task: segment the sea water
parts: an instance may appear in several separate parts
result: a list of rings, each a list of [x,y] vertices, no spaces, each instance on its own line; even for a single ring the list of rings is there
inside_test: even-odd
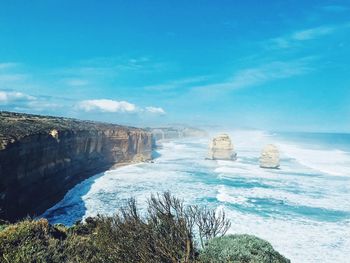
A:
[[[205,160],[208,150],[208,138],[196,138],[167,141],[163,141],[155,153],[154,163],[146,163],[131,165],[108,171],[90,178],[77,185],[67,193],[63,200],[45,212],[43,216],[48,218],[51,223],[62,223],[69,225],[80,219],[99,214],[111,215],[131,197],[135,197],[141,207],[145,207],[146,201],[151,194],[169,191],[189,204],[196,204],[216,209],[224,209],[232,224],[229,233],[246,233],[255,235],[269,241],[274,248],[294,262],[350,262],[350,134],[324,134],[294,133],[277,134],[258,131],[237,131],[229,133],[239,157],[236,161],[219,161]],[[274,143],[281,151],[281,166],[278,170],[263,169],[259,167],[259,157],[261,149],[268,143]]]

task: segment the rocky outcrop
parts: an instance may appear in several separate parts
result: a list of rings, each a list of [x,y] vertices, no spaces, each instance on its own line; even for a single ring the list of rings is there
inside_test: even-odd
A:
[[[274,168],[274,169],[278,168],[280,164],[279,163],[280,159],[279,155],[279,151],[277,147],[271,144],[270,144],[266,146],[265,146],[262,151],[261,153],[260,162],[260,167],[265,168]]]
[[[152,138],[151,133],[141,129],[110,124],[82,121],[72,119],[12,113],[6,112],[0,112],[0,218],[14,220],[27,215],[38,215],[61,199],[67,191],[77,183],[116,164],[144,161],[151,158],[152,144]]]
[[[209,146],[209,148],[208,159],[217,160],[236,160],[237,155],[234,151],[234,148],[230,138],[227,134],[221,134],[213,138]]]

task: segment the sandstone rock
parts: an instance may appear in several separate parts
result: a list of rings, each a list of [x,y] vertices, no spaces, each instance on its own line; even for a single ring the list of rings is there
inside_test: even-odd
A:
[[[278,168],[279,166],[279,151],[277,147],[271,144],[268,145],[263,148],[263,149],[261,153],[260,162],[260,167],[265,168]]]
[[[230,138],[227,134],[221,134],[216,137],[213,138],[212,141],[209,146],[209,150],[208,159],[217,160],[236,160],[237,155],[234,151],[233,145]]]

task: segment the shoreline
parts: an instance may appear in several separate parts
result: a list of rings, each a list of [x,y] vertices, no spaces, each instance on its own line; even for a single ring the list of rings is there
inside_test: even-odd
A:
[[[43,218],[49,220],[47,221],[51,222],[50,218],[52,214],[56,211],[55,207],[65,200],[65,199],[71,192],[74,189],[80,185],[82,185],[90,180],[94,181],[95,179],[99,178],[105,174],[106,173],[119,170],[120,168],[129,166],[138,165],[144,163],[151,163],[149,162],[154,159],[152,159],[149,161],[136,161],[128,162],[116,163],[108,168],[96,173],[76,184],[67,191],[64,196],[53,205],[52,206],[48,208],[39,215],[34,217],[35,219],[39,219]],[[73,224],[66,224],[62,222],[57,222],[57,224],[62,224],[66,226],[70,226]],[[80,221],[84,221],[84,215],[82,215],[77,221],[82,220]],[[73,197],[77,197],[74,194]],[[47,214],[46,216],[44,215]]]

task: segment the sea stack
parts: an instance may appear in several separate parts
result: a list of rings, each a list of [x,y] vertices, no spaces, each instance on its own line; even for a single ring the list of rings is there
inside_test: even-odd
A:
[[[265,146],[262,151],[261,153],[260,162],[260,167],[262,168],[266,168],[275,169],[279,167],[279,151],[277,147],[274,145],[270,144],[266,146]]]
[[[233,145],[230,138],[227,134],[221,134],[216,137],[213,138],[209,146],[209,150],[208,159],[215,160],[236,160],[237,155],[234,151]]]

